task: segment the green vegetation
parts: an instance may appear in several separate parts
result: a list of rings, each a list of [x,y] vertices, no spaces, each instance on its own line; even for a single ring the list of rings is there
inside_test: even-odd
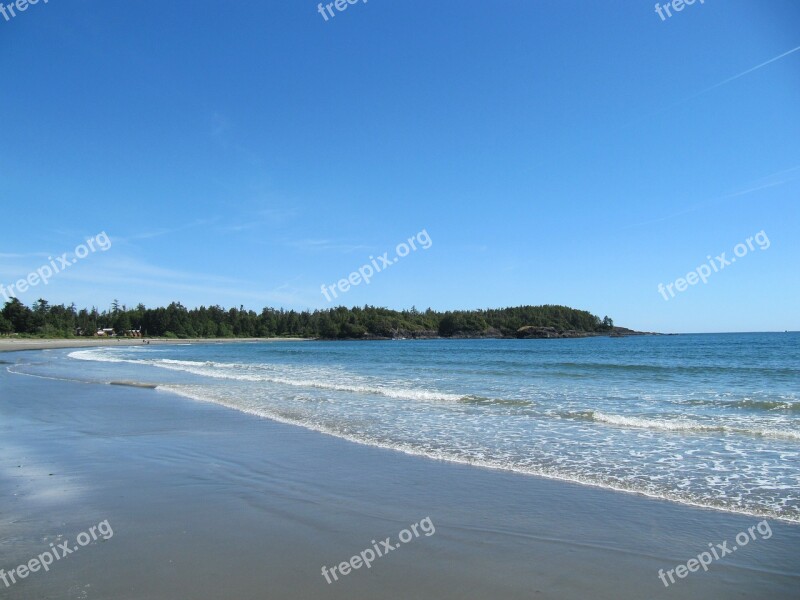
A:
[[[42,299],[29,308],[15,298],[6,303],[0,314],[0,333],[47,337],[93,336],[100,329],[113,329],[119,336],[136,329],[148,337],[204,338],[257,337],[308,337],[329,339],[413,337],[514,337],[522,327],[551,328],[559,332],[598,333],[611,332],[614,323],[607,317],[602,320],[588,312],[555,305],[527,306],[499,309],[445,312],[408,310],[398,311],[370,306],[297,312],[265,307],[260,314],[240,307],[226,310],[218,306],[188,309],[179,303],[172,303],[168,307],[148,308],[141,304],[131,309],[114,302],[109,310],[100,312],[95,308],[77,310],[75,306],[53,305]]]

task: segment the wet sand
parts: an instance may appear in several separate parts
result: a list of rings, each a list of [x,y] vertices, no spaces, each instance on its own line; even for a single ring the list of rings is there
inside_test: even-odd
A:
[[[152,389],[59,381],[12,374],[0,367],[0,569],[9,570],[43,553],[60,534],[73,545],[78,534],[107,519],[115,535],[106,541],[91,543],[7,589],[0,580],[0,598],[207,599],[411,598],[450,599],[591,599],[700,598],[718,597],[796,599],[800,585],[800,526],[770,520],[772,538],[758,539],[665,589],[657,570],[669,570],[758,523],[761,519],[682,505],[546,479],[441,462],[365,446]],[[357,554],[427,516],[435,526],[435,535],[421,536],[329,585],[320,572]]]

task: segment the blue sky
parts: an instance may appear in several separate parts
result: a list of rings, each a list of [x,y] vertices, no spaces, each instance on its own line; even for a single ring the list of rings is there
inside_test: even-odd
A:
[[[449,309],[556,303],[586,309],[632,328],[670,332],[800,329],[800,48],[800,5],[794,0],[698,1],[662,22],[652,2],[520,1],[357,2],[326,22],[310,0],[132,3],[119,0],[43,0],[0,25],[2,127],[0,131],[0,283],[7,285],[104,230],[114,243],[18,297],[29,304],[38,299],[106,308],[115,297],[122,303],[168,304],[306,308],[330,307],[320,291],[424,228],[434,243],[428,250],[418,250],[340,297],[342,304]],[[673,281],[763,229],[771,243],[665,302],[656,287]]]

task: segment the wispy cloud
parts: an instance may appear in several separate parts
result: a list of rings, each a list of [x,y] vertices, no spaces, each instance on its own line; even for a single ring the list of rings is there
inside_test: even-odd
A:
[[[746,75],[762,68],[795,52],[800,51],[800,45],[790,50],[757,65],[740,73],[730,77],[697,93],[692,98],[699,96],[736,80]]]
[[[45,257],[50,256],[46,253],[40,252],[36,252],[34,253],[0,253],[0,259],[21,259],[39,257]]]
[[[745,76],[800,50],[800,45],[790,50],[739,73],[729,77],[700,91],[694,93],[665,106],[641,116],[627,123],[623,127],[629,127],[651,118],[654,116],[666,113],[671,111],[677,107],[682,105]]]
[[[62,298],[67,295],[66,302],[85,295],[88,289],[113,290],[113,297],[126,298],[132,302],[139,302],[143,296],[154,297],[184,297],[190,294],[216,302],[234,305],[246,302],[262,306],[267,305],[298,306],[304,301],[304,294],[289,282],[263,289],[258,288],[262,283],[207,273],[202,273],[165,268],[132,258],[109,253],[96,262],[82,264],[81,268],[73,268],[64,271],[51,281],[46,288],[39,287],[19,296],[26,303],[34,297],[48,296],[48,291]]]
[[[621,228],[623,230],[665,221],[687,214],[729,199],[744,196],[761,190],[779,186],[796,179],[800,176],[800,165],[792,168],[780,171],[759,179],[748,184],[745,188],[695,204],[677,212],[671,213],[662,217],[628,225]],[[782,177],[794,171],[794,176],[787,177],[776,180],[766,181],[776,177]]]
[[[262,209],[254,212],[251,218],[246,221],[219,226],[219,233],[234,233],[267,227],[282,225],[300,215],[299,209],[295,207],[277,207]]]
[[[212,137],[219,137],[226,133],[230,128],[230,120],[224,115],[220,113],[214,112],[211,116],[210,132]]]
[[[260,156],[234,139],[235,133],[234,125],[229,117],[221,113],[215,112],[210,116],[210,137],[219,144],[221,148],[227,151],[232,151],[248,161],[252,166],[261,167],[263,162]]]
[[[286,246],[308,251],[332,251],[346,253],[351,253],[357,251],[365,251],[374,250],[375,248],[366,245],[343,242],[325,239],[302,239],[300,240],[290,240],[285,242]]]
[[[141,240],[150,239],[174,234],[194,228],[212,224],[218,220],[218,218],[214,218],[200,219],[180,226],[169,228],[164,228],[151,231],[146,231],[125,236],[114,236],[111,240],[115,243],[121,243],[123,244]]]

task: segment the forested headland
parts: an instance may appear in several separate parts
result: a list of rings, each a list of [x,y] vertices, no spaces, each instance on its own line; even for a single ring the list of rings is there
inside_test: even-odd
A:
[[[602,319],[586,311],[556,305],[524,306],[505,308],[439,312],[429,309],[421,312],[415,308],[400,311],[371,306],[355,307],[342,307],[304,311],[265,308],[259,313],[242,307],[225,309],[219,306],[188,308],[175,301],[166,307],[148,308],[141,304],[131,308],[114,302],[110,308],[103,310],[51,304],[42,299],[29,307],[13,297],[0,312],[0,334],[60,338],[97,335],[104,330],[106,335],[179,338],[292,337],[329,339],[361,339],[459,337],[581,337],[595,335],[621,335],[636,333],[615,326],[609,316]]]

